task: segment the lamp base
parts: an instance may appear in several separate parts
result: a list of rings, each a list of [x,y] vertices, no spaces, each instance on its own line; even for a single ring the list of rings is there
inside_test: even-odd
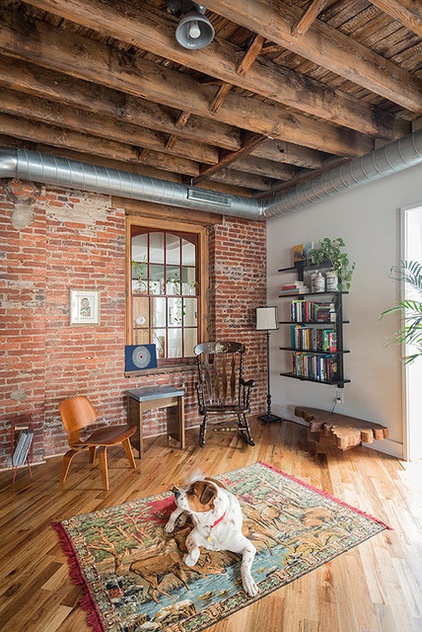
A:
[[[266,423],[276,422],[280,422],[284,420],[281,417],[274,415],[270,413],[271,414],[262,415],[257,417],[257,419]]]

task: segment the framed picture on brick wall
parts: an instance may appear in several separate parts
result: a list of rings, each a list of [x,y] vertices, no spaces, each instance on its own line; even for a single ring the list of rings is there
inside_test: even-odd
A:
[[[100,294],[99,290],[70,289],[70,325],[98,325],[100,322]]]

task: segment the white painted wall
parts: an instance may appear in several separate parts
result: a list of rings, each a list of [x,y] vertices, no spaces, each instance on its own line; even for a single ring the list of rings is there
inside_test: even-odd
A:
[[[377,449],[402,457],[403,434],[402,373],[399,345],[384,345],[400,327],[398,316],[389,316],[379,321],[379,314],[398,300],[400,293],[399,284],[389,278],[389,268],[400,260],[400,207],[421,203],[422,197],[422,165],[415,167],[284,216],[268,219],[268,305],[279,304],[279,320],[286,320],[283,308],[288,307],[289,299],[278,299],[278,290],[287,278],[276,270],[293,265],[292,248],[294,244],[318,240],[326,236],[332,238],[342,237],[351,260],[356,262],[350,293],[344,297],[344,317],[351,322],[343,327],[345,345],[351,352],[345,355],[345,375],[352,381],[344,387],[344,405],[336,405],[336,411],[386,425],[389,429],[390,440],[373,443]],[[281,326],[271,337],[271,392],[273,413],[299,421],[294,415],[294,405],[312,406],[329,410],[335,397],[336,387],[297,380],[279,375],[282,370],[290,370],[290,353],[278,350],[279,346],[288,346],[288,326]]]

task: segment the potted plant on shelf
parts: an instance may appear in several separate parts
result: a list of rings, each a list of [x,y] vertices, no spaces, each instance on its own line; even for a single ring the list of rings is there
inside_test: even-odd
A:
[[[397,332],[393,342],[401,344],[413,345],[415,349],[413,353],[403,358],[405,363],[412,362],[422,355],[422,302],[416,298],[405,298],[405,299],[397,301],[396,305],[382,312],[380,318],[386,315],[397,312],[403,315],[404,323],[400,330]],[[395,266],[391,268],[390,273],[393,279],[405,282],[411,293],[422,298],[422,263],[414,261],[401,261],[399,266]]]
[[[349,290],[351,283],[352,275],[355,268],[355,262],[351,262],[347,253],[341,250],[346,246],[342,238],[331,239],[326,237],[320,241],[319,246],[311,249],[306,259],[307,265],[315,265],[329,264],[338,277],[338,290],[341,291],[344,285]]]

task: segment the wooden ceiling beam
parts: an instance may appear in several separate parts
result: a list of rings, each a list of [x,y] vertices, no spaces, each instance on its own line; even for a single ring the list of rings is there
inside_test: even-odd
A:
[[[313,23],[317,18],[319,14],[328,3],[329,0],[314,0],[311,4],[306,10],[299,20],[295,23],[291,30],[292,36],[296,38],[303,36],[309,29]]]
[[[103,44],[34,20],[29,21],[14,13],[4,11],[2,27],[0,31],[0,53],[48,68],[116,90],[122,90],[134,96],[145,98],[169,107],[185,110],[207,118],[212,117],[224,123],[260,134],[340,155],[357,156],[372,150],[373,143],[367,136],[326,122],[313,120],[298,114],[286,113],[282,108],[261,101],[259,111],[255,103],[248,97],[230,92],[224,104],[216,114],[210,115],[208,105],[213,95],[213,88],[201,85],[196,79],[173,70],[113,49]]]
[[[238,186],[251,189],[255,191],[269,191],[274,183],[274,180],[253,174],[242,173],[231,168],[226,167],[213,174],[207,176],[208,181],[213,181],[226,184]]]
[[[54,125],[126,144],[135,144],[149,149],[163,152],[167,151],[172,154],[202,163],[215,164],[220,160],[217,148],[202,144],[175,138],[175,142],[169,147],[163,134],[155,131],[121,122],[117,122],[74,108],[6,89],[3,89],[0,101],[0,112]]]
[[[187,139],[202,143],[206,137],[208,143],[233,151],[241,147],[240,133],[231,126],[208,119],[208,120],[183,112],[178,116],[170,110],[159,105],[106,87],[98,85],[48,69],[25,63],[16,59],[0,56],[0,86],[27,94],[36,96],[77,108],[117,122],[132,124],[167,133],[177,133]],[[185,123],[181,124],[185,118]]]
[[[291,32],[293,27],[301,17],[301,10],[290,3],[286,3],[281,0],[217,0],[208,0],[207,8],[259,34],[293,52],[401,106],[412,111],[422,113],[422,82],[397,66],[346,35],[319,20],[315,21],[309,30],[300,38],[294,38]]]
[[[111,156],[117,160],[138,163],[140,159],[140,148],[111,141],[42,123],[31,122],[24,119],[0,113],[0,133],[35,142],[47,144],[62,148],[68,148],[82,152],[105,157]],[[143,161],[144,164],[163,170],[187,175],[193,177],[199,175],[199,164],[191,160],[180,158],[157,152],[150,151]]]
[[[165,53],[166,58],[208,75],[211,74],[225,82],[259,94],[272,100],[358,131],[391,141],[404,134],[395,128],[401,125],[397,117],[332,89],[311,78],[270,62],[254,64],[246,75],[237,73],[239,61],[244,55],[242,49],[222,39],[218,39],[218,45],[192,51],[179,46],[174,35],[177,21],[163,12],[147,10],[143,5],[138,7],[128,0],[117,3],[111,0],[28,0],[28,4],[62,17],[106,35],[161,56]],[[340,48],[336,50],[337,67],[348,62],[347,79],[353,81],[359,78],[359,73],[354,71],[355,66],[360,67],[359,55],[372,55],[369,60],[372,65],[381,64],[384,72],[377,72],[371,67],[374,80],[369,81],[365,87],[377,93],[378,81],[385,81],[385,72],[390,73],[389,83],[393,83],[394,71],[399,75],[394,82],[394,93],[414,95],[414,105],[420,98],[420,93],[416,94],[416,83],[409,74],[398,69],[395,65],[361,46],[352,62]],[[249,7],[256,3],[235,0],[234,3],[214,2],[219,5],[231,4],[241,6],[250,20]],[[260,24],[260,4],[256,2],[258,15],[252,24],[257,23],[262,31],[254,30],[265,38],[267,25]],[[289,24],[289,37],[291,41],[298,42],[291,36],[290,29],[301,15],[297,9]],[[343,35],[342,46],[352,47],[354,41]],[[238,22],[235,11],[230,10],[234,23]],[[318,41],[314,43],[319,52],[323,43]],[[333,29],[329,29],[332,37],[339,34]],[[271,13],[273,20],[278,13],[275,8]],[[293,48],[283,40],[285,46]],[[330,56],[335,53],[330,48]],[[394,101],[390,90],[390,99]]]
[[[261,136],[257,134],[248,133],[245,138],[241,148],[235,152],[226,152],[221,156],[218,164],[205,168],[201,169],[199,175],[192,179],[191,180],[191,185],[195,185],[199,182],[210,177],[214,174],[233,163],[240,158],[249,154],[254,147],[266,140],[266,136]]]
[[[236,161],[233,165],[232,168],[238,171],[249,173],[276,180],[284,181],[289,180],[297,176],[302,170],[296,167],[289,165],[275,162],[261,158],[249,155]]]
[[[396,19],[404,26],[422,38],[422,5],[420,1],[416,0],[369,0],[371,3],[385,13]]]
[[[317,169],[322,167],[323,163],[327,156],[325,153],[290,143],[278,140],[273,140],[267,139],[266,141],[252,150],[251,155],[272,161],[288,164],[308,169]]]

